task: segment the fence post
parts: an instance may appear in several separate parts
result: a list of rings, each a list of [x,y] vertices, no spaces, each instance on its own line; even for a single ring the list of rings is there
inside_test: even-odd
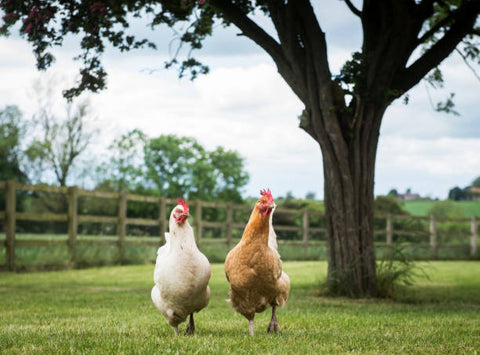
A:
[[[474,257],[476,256],[477,252],[477,224],[476,217],[472,215],[471,220],[471,256]]]
[[[78,201],[77,203],[78,190],[76,186],[68,188],[68,203],[69,201],[68,210],[68,230],[69,236],[68,243],[70,262],[70,267],[74,267],[76,263],[77,249],[77,236],[78,228],[77,207]]]
[[[200,243],[202,236],[202,220],[201,222],[202,216],[202,204],[200,200],[196,200],[195,205],[195,235],[197,244],[201,244]]]
[[[6,183],[6,196],[5,219],[5,223],[6,239],[5,243],[6,249],[6,258],[8,268],[11,272],[15,270],[15,243],[16,221],[16,190],[15,181],[9,179]]]
[[[393,225],[392,214],[390,213],[388,213],[386,217],[386,239],[387,253],[390,254],[393,246]]]
[[[227,216],[226,220],[227,226],[227,235],[226,233],[227,241],[227,245],[228,249],[230,249],[232,242],[233,219],[233,208],[232,203],[228,203],[227,212]]]
[[[166,198],[162,196],[161,198],[160,196],[159,218],[159,228],[160,240],[160,244],[164,244],[165,240],[166,224]]]
[[[127,204],[127,196],[125,191],[121,191],[119,200],[118,223],[118,232],[117,230],[118,235],[119,257],[119,262],[121,265],[124,261],[125,251],[125,242],[126,226]]]
[[[435,216],[431,215],[430,218],[430,224],[429,228],[430,234],[430,246],[433,260],[437,258],[437,235],[436,220]]]
[[[308,252],[309,234],[309,216],[308,211],[306,208],[303,212],[302,225],[302,230],[303,236],[302,234],[302,239],[304,250],[305,254],[306,253]]]

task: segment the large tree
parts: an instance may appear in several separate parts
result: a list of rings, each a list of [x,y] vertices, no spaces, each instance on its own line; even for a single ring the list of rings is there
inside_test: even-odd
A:
[[[333,287],[352,295],[377,295],[377,290],[373,238],[373,194],[375,161],[381,122],[387,107],[433,71],[432,80],[441,79],[436,67],[454,51],[458,51],[466,61],[478,59],[478,46],[474,41],[478,39],[480,31],[476,24],[480,8],[480,0],[364,0],[360,7],[350,0],[345,0],[345,10],[352,12],[352,21],[360,21],[363,32],[363,44],[346,64],[339,75],[333,75],[328,61],[326,37],[310,0],[205,0],[168,0],[160,1],[138,0],[71,1],[61,0],[51,1],[35,0],[25,1],[1,0],[1,7],[5,13],[1,30],[4,35],[19,20],[21,24],[20,31],[33,45],[38,67],[43,70],[53,62],[53,55],[47,51],[53,45],[61,45],[65,35],[80,34],[82,51],[78,58],[83,62],[78,85],[65,93],[69,98],[85,90],[97,91],[105,87],[105,72],[100,61],[106,40],[122,51],[150,44],[147,40],[139,40],[124,32],[132,15],[139,17],[146,13],[152,16],[152,26],[163,24],[173,27],[180,22],[190,23],[179,39],[194,49],[201,48],[203,39],[212,33],[212,25],[217,21],[236,26],[243,36],[250,38],[271,56],[280,74],[305,106],[299,124],[319,145],[322,152],[325,180],[325,201],[329,263],[328,280]],[[208,69],[191,56],[180,63],[181,75],[189,68],[193,76]],[[254,11],[260,12],[270,19],[276,32],[274,36],[255,22]],[[322,2],[312,2],[321,11]],[[451,108],[450,104],[438,108],[447,110]],[[177,63],[175,58],[168,65]]]

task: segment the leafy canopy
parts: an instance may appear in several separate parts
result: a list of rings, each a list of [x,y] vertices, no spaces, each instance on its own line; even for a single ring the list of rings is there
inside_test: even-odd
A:
[[[146,176],[147,180],[153,182],[163,196],[174,197],[182,196],[189,199],[196,198],[204,200],[220,199],[235,202],[241,202],[241,190],[248,182],[249,176],[244,170],[244,161],[236,152],[219,147],[212,151],[208,151],[194,139],[189,137],[180,137],[173,135],[163,135],[156,138],[151,139],[145,147],[145,164],[147,168]]]
[[[67,35],[79,36],[81,51],[77,58],[82,64],[79,79],[74,87],[64,92],[65,96],[70,99],[86,90],[96,92],[105,88],[107,75],[100,59],[107,42],[122,52],[143,47],[157,48],[155,43],[148,38],[138,38],[128,30],[131,18],[147,18],[152,29],[164,24],[172,29],[180,41],[179,50],[184,44],[196,51],[201,48],[203,40],[212,33],[213,26],[218,23],[228,26],[233,24],[265,50],[275,61],[281,74],[304,103],[308,101],[301,89],[304,72],[298,72],[294,65],[308,63],[309,52],[326,51],[323,33],[312,6],[322,6],[318,3],[309,1],[243,0],[230,1],[220,0],[136,0],[93,0],[79,1],[57,0],[32,0],[26,1],[0,0],[0,9],[4,11],[3,23],[0,27],[0,35],[8,35],[15,24],[20,23],[20,34],[32,43],[39,69],[46,69],[55,61],[50,48],[62,45]],[[479,38],[480,28],[476,20],[480,11],[479,0],[396,0],[382,1],[364,0],[360,11],[350,0],[344,0],[349,10],[361,20],[364,34],[364,42],[360,51],[354,53],[338,75],[323,79],[325,84],[335,80],[341,90],[341,94],[353,103],[344,110],[351,110],[357,96],[369,89],[371,77],[381,75],[382,66],[375,62],[386,55],[393,56],[396,65],[389,72],[397,77],[383,89],[387,103],[404,94],[423,77],[434,87],[442,86],[444,81],[438,66],[452,51],[456,51],[470,67],[480,60]],[[208,72],[208,67],[196,60],[190,53],[179,63],[178,50],[166,66],[178,65],[181,77],[188,71],[193,79],[199,74]],[[272,21],[277,34],[269,35],[250,15],[262,13]],[[436,110],[454,113],[452,93],[444,103],[437,105]],[[393,38],[397,38],[394,57],[388,44]],[[322,74],[330,75],[328,65],[321,70]],[[314,59],[323,67],[320,56]],[[380,35],[386,35],[387,44]],[[339,100],[336,104],[344,106]]]
[[[135,191],[137,193],[151,193],[156,191],[162,196],[173,198],[181,197],[191,199],[214,200],[218,199],[227,201],[242,202],[241,190],[248,182],[249,176],[244,167],[244,160],[237,152],[218,147],[211,151],[207,150],[193,138],[173,135],[164,135],[154,138],[149,138],[141,131],[137,129],[125,134],[115,140],[109,148],[111,156],[109,162],[100,167],[98,173],[102,180],[98,186],[103,189]]]

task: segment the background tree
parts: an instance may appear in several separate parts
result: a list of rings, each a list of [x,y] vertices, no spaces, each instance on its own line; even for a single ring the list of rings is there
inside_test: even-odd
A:
[[[403,215],[408,214],[402,207],[402,206],[398,199],[391,195],[385,196],[377,196],[374,202],[374,209],[375,215],[381,216],[389,213],[395,215]]]
[[[214,187],[211,174],[208,170],[206,162],[207,159],[205,150],[195,139],[186,137],[178,137],[174,135],[163,135],[156,138],[150,139],[145,148],[145,164],[147,167],[147,180],[151,181],[159,191],[161,195],[174,198],[179,197],[190,198],[191,193],[198,190],[200,185],[207,194],[212,191]]]
[[[448,199],[456,201],[464,200],[467,199],[467,191],[464,190],[466,189],[461,189],[460,187],[456,186],[454,188],[450,189],[448,196]]]
[[[224,149],[223,147],[217,147],[215,150],[209,153],[209,157],[215,185],[214,197],[220,200],[239,203],[243,201],[241,194],[241,189],[249,182],[249,175],[244,169],[244,159],[239,156],[237,152]]]
[[[25,152],[30,162],[31,170],[36,172],[35,175],[40,182],[45,178],[45,173],[49,169],[53,172],[57,183],[61,186],[66,186],[68,178],[78,161],[79,156],[86,151],[95,133],[88,124],[92,118],[89,111],[89,103],[85,101],[76,105],[71,102],[66,104],[66,114],[64,118],[60,119],[51,114],[48,109],[42,108],[36,117],[37,127],[41,137],[35,138]]]
[[[22,171],[21,164],[23,153],[21,145],[23,139],[26,131],[26,126],[21,112],[17,106],[6,106],[4,109],[0,110],[0,181],[11,179],[21,182],[27,182],[28,179],[26,174]]]
[[[112,191],[118,191],[122,190],[129,191],[137,191],[145,182],[145,162],[143,154],[148,138],[141,130],[135,129],[127,133],[116,139],[110,144],[109,149],[110,156],[109,161],[98,167],[97,171],[99,183],[97,188]]]
[[[123,51],[152,43],[124,33],[131,16],[138,17],[145,13],[152,14],[152,28],[162,23],[174,28],[180,21],[188,23],[180,37],[181,42],[189,44],[193,49],[201,48],[203,39],[212,33],[212,27],[218,20],[227,25],[235,25],[243,35],[251,39],[270,55],[277,67],[279,73],[305,106],[300,118],[300,125],[321,147],[325,186],[325,206],[329,252],[328,282],[335,288],[335,283],[341,282],[348,286],[339,288],[349,295],[377,295],[376,271],[373,242],[373,196],[375,161],[381,123],[386,110],[392,102],[403,95],[430,73],[430,83],[440,82],[438,66],[454,51],[458,51],[466,61],[478,60],[479,52],[477,42],[480,30],[476,25],[480,7],[479,0],[364,0],[360,9],[349,0],[345,0],[346,7],[360,24],[363,32],[363,42],[361,47],[344,66],[338,76],[332,73],[328,62],[326,36],[309,0],[265,0],[151,1],[52,1],[32,0],[25,2],[1,0],[0,7],[5,13],[0,33],[5,34],[17,21],[21,21],[20,33],[32,42],[39,69],[47,68],[53,61],[53,55],[46,50],[52,45],[60,45],[67,34],[81,34],[82,54],[78,57],[82,62],[81,76],[75,87],[65,92],[70,98],[85,90],[97,91],[105,87],[105,72],[99,59],[105,47],[104,40]],[[193,77],[209,69],[190,56],[180,63],[180,76],[189,69]],[[262,13],[271,21],[275,34],[261,27],[250,15],[256,11]],[[452,112],[451,100],[438,109]],[[176,57],[168,65],[177,63]]]
[[[218,199],[237,202],[241,202],[241,190],[248,182],[248,175],[244,170],[243,159],[235,152],[219,147],[213,151],[209,152],[193,138],[170,135],[163,135],[156,138],[150,139],[145,147],[145,165],[147,169],[146,179],[152,183],[159,191],[161,195],[173,198],[180,196],[191,199],[213,200]]]
[[[475,187],[480,188],[480,176],[475,179],[474,180],[471,185],[473,187]]]
[[[431,207],[428,212],[429,215],[432,215],[438,218],[465,218],[465,212],[462,207],[451,200],[445,200],[443,201],[435,201]]]
[[[392,189],[388,192],[387,196],[397,197],[398,196],[398,192],[397,189]]]

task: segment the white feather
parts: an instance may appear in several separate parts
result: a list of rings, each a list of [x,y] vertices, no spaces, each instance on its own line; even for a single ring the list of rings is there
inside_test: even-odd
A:
[[[270,214],[269,223],[269,231],[268,242],[268,246],[276,250],[278,250],[277,237],[273,227],[273,214],[275,210],[276,206],[275,204]]]
[[[158,249],[154,275],[154,286],[151,293],[152,301],[171,325],[175,327],[186,319],[189,314],[199,311],[207,306],[209,299],[210,291],[208,284],[211,273],[210,265],[206,256],[199,251],[194,238],[193,229],[187,221],[179,225],[173,217],[173,210],[169,220],[170,233],[165,233],[166,244]],[[182,208],[179,204],[173,209]]]

